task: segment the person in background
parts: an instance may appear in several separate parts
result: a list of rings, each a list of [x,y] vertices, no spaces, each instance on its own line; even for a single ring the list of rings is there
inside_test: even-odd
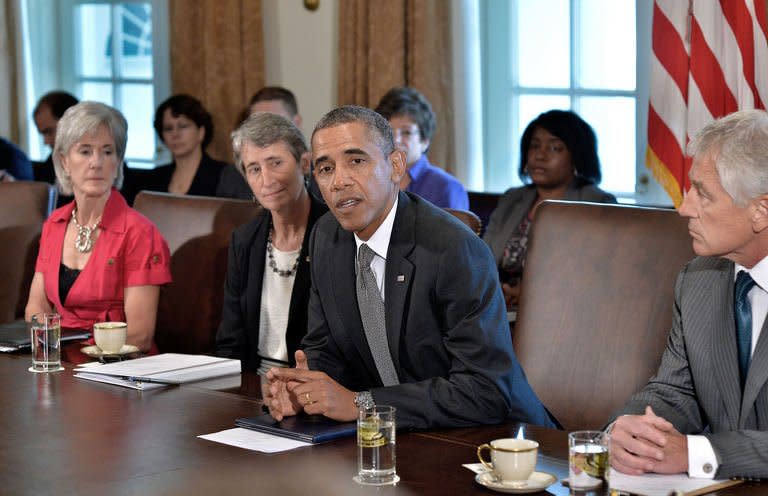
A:
[[[607,203],[616,203],[615,197],[597,187],[601,179],[600,164],[597,151],[597,139],[591,127],[574,112],[560,110],[552,110],[541,114],[526,127],[521,142],[519,176],[526,185],[509,189],[504,193],[490,217],[488,226],[483,236],[493,252],[498,268],[508,310],[514,310],[518,303],[529,234],[537,207],[545,200],[571,200]]]
[[[171,281],[169,248],[155,225],[129,207],[117,189],[123,180],[123,159],[126,147],[127,123],[120,112],[104,104],[93,102],[82,102],[67,110],[59,121],[53,153],[55,172],[63,192],[74,196],[74,201],[54,211],[43,226],[35,271],[25,312],[26,320],[39,313],[55,311],[61,315],[63,327],[91,330],[94,323],[106,321],[128,322],[128,342],[144,352],[152,352],[159,291],[159,287]]]
[[[302,133],[292,122],[276,114],[259,112],[250,116],[232,135],[236,166],[248,183],[254,196],[263,209],[257,218],[234,231],[230,245],[222,320],[216,338],[215,351],[217,355],[241,359],[243,370],[259,370],[263,375],[269,368],[294,365],[294,354],[306,332],[310,281],[309,239],[314,223],[328,209],[308,194],[304,178],[309,169],[309,154]]]
[[[295,96],[290,90],[275,86],[268,86],[261,89],[254,94],[250,100],[248,107],[244,112],[243,121],[249,116],[257,112],[268,112],[282,116],[290,120],[297,128],[301,128],[302,120]],[[242,173],[234,166],[227,166],[222,171],[221,177],[216,192],[216,196],[249,200],[254,199],[253,192],[246,182]]]
[[[215,196],[221,173],[227,164],[213,159],[204,151],[213,138],[213,121],[211,116],[198,99],[185,94],[179,94],[171,97],[160,104],[155,113],[154,124],[155,131],[172,155],[173,162],[148,171],[133,170],[130,179],[131,184],[126,187],[126,197],[131,204],[137,192],[143,190],[202,196]]]
[[[58,122],[67,109],[77,104],[79,100],[73,95],[65,91],[58,90],[47,93],[40,98],[33,110],[33,117],[37,130],[43,138],[45,144],[51,148],[51,153],[43,163],[34,162],[34,180],[56,185],[56,177],[53,159],[53,148],[55,143]],[[58,187],[59,191],[57,206],[62,206],[72,201],[72,196],[66,195]]]
[[[502,297],[490,249],[457,219],[418,195],[400,191],[399,184],[406,171],[405,153],[395,148],[390,125],[382,116],[364,107],[344,106],[327,113],[316,126],[312,138],[312,154],[315,176],[332,215],[325,215],[317,223],[310,238],[311,286],[308,314],[308,330],[296,355],[296,368],[275,368],[268,370],[264,402],[277,420],[303,411],[342,421],[355,420],[359,408],[380,404],[396,406],[399,428],[452,427],[499,423],[512,419],[553,427],[552,420],[532,390],[514,353]]]
[[[640,392],[630,398],[611,426],[611,465],[618,470],[629,474],[686,472],[692,477],[726,479],[737,477],[768,478],[768,334],[766,319],[768,308],[768,112],[745,109],[707,124],[688,145],[693,160],[689,175],[691,185],[678,212],[687,219],[694,252],[699,255],[681,270],[676,281],[671,332],[657,373]]]
[[[32,165],[25,153],[14,144],[4,138],[0,137],[0,182],[8,182],[18,180],[34,180]]]
[[[436,117],[428,100],[414,88],[406,87],[398,87],[390,90],[382,97],[375,110],[389,121],[394,134],[395,146],[406,154],[407,170],[400,184],[400,189],[417,194],[439,207],[466,210],[470,209],[468,195],[464,187],[456,178],[430,163],[427,154],[436,126]]]

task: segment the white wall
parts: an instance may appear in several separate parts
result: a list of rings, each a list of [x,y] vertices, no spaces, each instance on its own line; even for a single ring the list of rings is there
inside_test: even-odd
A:
[[[266,84],[283,86],[291,90],[296,96],[303,121],[302,129],[308,138],[318,120],[336,105],[337,65],[338,0],[320,0],[320,7],[314,11],[307,10],[301,1],[263,0],[264,33]]]

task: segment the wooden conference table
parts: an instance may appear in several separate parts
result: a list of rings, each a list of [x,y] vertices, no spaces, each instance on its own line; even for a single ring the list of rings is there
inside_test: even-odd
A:
[[[244,373],[240,384],[230,379],[143,392],[73,378],[71,366],[59,373],[35,374],[28,372],[29,355],[0,355],[0,381],[3,399],[0,408],[0,494],[155,495],[297,494],[330,495],[396,494],[440,495],[495,494],[474,482],[474,474],[460,465],[475,462],[475,447],[494,438],[514,436],[521,424],[397,434],[397,469],[402,481],[397,486],[380,488],[360,486],[351,480],[357,468],[355,439],[350,438],[282,453],[269,455],[202,440],[196,436],[234,427],[234,418],[258,414],[260,407],[257,376]],[[526,437],[537,440],[541,446],[538,470],[550,471],[560,478],[567,476],[567,446],[565,432],[524,425]],[[768,494],[768,484],[746,483],[718,494]],[[569,494],[559,483],[547,488],[549,494]]]

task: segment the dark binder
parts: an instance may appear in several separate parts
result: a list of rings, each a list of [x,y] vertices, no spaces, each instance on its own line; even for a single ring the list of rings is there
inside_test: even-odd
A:
[[[23,321],[15,321],[4,324],[0,324],[0,351],[6,352],[23,350],[31,347],[31,337],[27,322]],[[92,337],[90,332],[78,329],[69,329],[61,328],[61,343],[71,341],[84,340]]]
[[[235,423],[237,426],[310,443],[320,443],[343,437],[356,435],[356,422],[339,422],[320,415],[311,415],[301,414],[290,417],[286,417],[278,423],[269,413],[259,416],[236,419]]]

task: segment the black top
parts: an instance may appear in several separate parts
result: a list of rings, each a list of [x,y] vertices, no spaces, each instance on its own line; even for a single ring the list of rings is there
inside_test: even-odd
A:
[[[81,272],[81,270],[69,268],[62,263],[60,266],[59,275],[59,290],[60,300],[63,304],[67,298],[68,294]]]
[[[126,169],[125,182],[122,193],[131,206],[137,193],[143,190],[163,192],[167,192],[172,177],[176,167],[176,162],[160,166],[152,170]],[[191,184],[186,194],[198,196],[215,196],[223,168],[229,164],[217,161],[204,152],[202,158]]]

